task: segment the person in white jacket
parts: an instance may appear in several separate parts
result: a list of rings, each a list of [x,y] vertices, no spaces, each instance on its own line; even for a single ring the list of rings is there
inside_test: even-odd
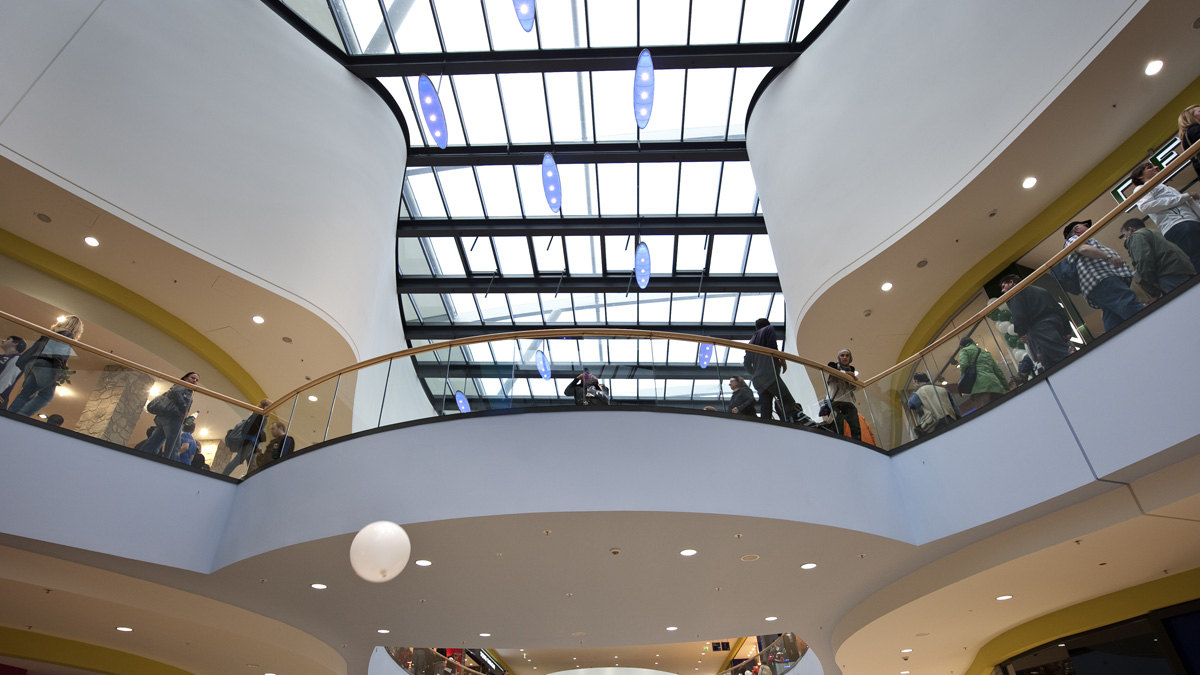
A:
[[[1194,266],[1200,269],[1200,199],[1189,193],[1181,193],[1163,183],[1152,189],[1137,202],[1138,209],[1148,215],[1165,237],[1184,251]],[[1137,186],[1141,186],[1162,170],[1148,160],[1136,166],[1131,175],[1132,182]]]

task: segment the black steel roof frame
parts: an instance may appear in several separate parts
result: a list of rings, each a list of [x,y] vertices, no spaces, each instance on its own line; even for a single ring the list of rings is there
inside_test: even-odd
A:
[[[561,326],[541,322],[528,324],[516,323],[494,324],[440,324],[434,323],[408,324],[405,329],[405,337],[409,340],[421,340],[438,341],[528,330],[532,331]],[[716,324],[694,323],[655,323],[629,324],[600,322],[598,323],[575,323],[580,327],[630,328],[643,330],[697,334],[710,337],[737,340],[749,339],[755,331],[753,323]],[[774,324],[779,333],[786,333],[784,324]]]
[[[492,237],[513,236],[632,235],[744,235],[767,234],[763,216],[632,216],[489,218],[462,218],[454,219],[426,218],[420,219],[400,218],[397,237],[436,237],[451,236],[466,237],[487,236]]]

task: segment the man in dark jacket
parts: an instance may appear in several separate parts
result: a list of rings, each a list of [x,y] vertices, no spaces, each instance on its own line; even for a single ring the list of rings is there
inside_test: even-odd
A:
[[[795,402],[786,385],[780,378],[780,373],[786,371],[786,361],[763,354],[747,352],[744,364],[752,378],[753,383],[759,394],[759,403],[760,417],[765,420],[771,420],[773,407],[772,402],[777,396],[781,400],[786,414],[784,421],[793,422],[792,412],[795,408]],[[766,318],[759,318],[755,322],[756,331],[749,344],[778,350],[778,339],[774,328]]]
[[[730,412],[741,415],[755,416],[755,408],[756,400],[753,392],[742,377],[738,376],[732,376],[729,381],[729,386],[732,393],[730,401]]]
[[[1062,361],[1070,352],[1071,321],[1066,311],[1047,290],[1030,285],[1006,303],[1012,314],[1013,326],[1018,337],[1027,344],[1034,360],[1047,369]],[[1014,273],[1001,278],[1001,290],[1006,293],[1022,279]]]
[[[1134,269],[1138,272],[1140,279],[1139,283],[1152,298],[1157,298],[1179,286],[1196,273],[1196,269],[1182,249],[1170,241],[1158,231],[1146,227],[1141,219],[1131,218],[1122,225],[1120,237],[1124,240],[1124,245],[1131,257]]]

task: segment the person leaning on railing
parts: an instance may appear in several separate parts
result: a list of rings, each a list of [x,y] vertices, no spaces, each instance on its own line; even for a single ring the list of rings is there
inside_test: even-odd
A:
[[[856,440],[862,440],[862,432],[854,392],[858,388],[840,378],[828,377],[828,385],[831,409],[834,414],[834,418],[837,434],[842,435],[847,424],[851,437]],[[837,361],[828,363],[829,367],[842,371],[849,377],[857,381],[856,369],[851,365],[853,358],[852,353],[847,349],[843,349],[838,354]]]
[[[1164,183],[1160,183],[1145,194],[1136,204],[1139,210],[1148,215],[1168,241],[1179,247],[1188,257],[1194,267],[1200,267],[1200,202],[1196,196],[1188,193],[1181,193]],[[1134,185],[1142,186],[1162,170],[1148,160],[1135,167],[1130,177]]]
[[[1129,253],[1139,277],[1139,284],[1151,298],[1151,302],[1179,286],[1195,275],[1196,269],[1184,251],[1161,233],[1146,227],[1140,218],[1130,218],[1122,225],[1120,238],[1124,240],[1124,246]]]
[[[244,463],[248,464],[256,451],[258,444],[266,440],[266,431],[264,427],[265,417],[259,412],[255,412],[226,433],[224,441],[228,450],[233,454],[222,471],[223,475],[230,476],[235,468]],[[268,399],[262,399],[259,405],[260,409],[265,409],[271,405],[272,401]]]
[[[1081,245],[1065,258],[1066,263],[1075,266],[1082,292],[1089,306],[1102,310],[1102,320],[1105,331],[1109,331],[1144,308],[1129,287],[1134,273],[1133,269],[1126,265],[1119,254],[1093,238],[1089,238],[1086,243]],[[1072,222],[1063,229],[1064,248],[1070,245],[1091,227],[1091,220]]]
[[[1070,355],[1071,318],[1050,292],[1036,286],[1030,285],[1008,301],[1007,305],[1012,315],[1013,328],[1018,338],[1028,347],[1032,362],[1028,374],[1052,367]],[[1000,280],[1002,292],[1007,292],[1020,282],[1021,276],[1010,273]]]
[[[67,375],[66,366],[72,349],[67,344],[42,336],[18,358],[17,366],[22,369],[24,376],[21,389],[8,408],[10,412],[31,417],[51,402],[54,396],[57,385]],[[76,315],[63,316],[49,330],[65,337],[77,340],[81,339],[84,329],[83,323]]]

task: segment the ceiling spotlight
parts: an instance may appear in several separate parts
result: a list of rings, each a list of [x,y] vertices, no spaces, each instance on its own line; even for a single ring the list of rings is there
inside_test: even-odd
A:
[[[310,402],[316,402],[318,401],[318,397],[314,395],[310,395],[307,397]]]
[[[46,214],[42,213],[35,213],[37,219],[44,223],[48,223],[52,222],[52,218]]]
[[[900,675],[909,675],[910,671],[906,671],[900,671]]]
[[[906,649],[902,649],[901,652],[904,653],[910,653],[914,650],[910,648]]]
[[[256,316],[252,316],[252,321],[257,324],[261,324],[265,323],[265,319],[261,316],[255,315]]]
[[[665,629],[668,631],[674,631],[678,630],[678,627],[674,626],[669,626]]]
[[[432,561],[422,559],[415,561],[415,565],[425,567],[432,566]]]
[[[756,561],[761,557],[756,554],[748,554],[741,557],[740,560],[745,562],[749,562]]]
[[[480,632],[479,637],[491,637],[491,634],[489,633],[481,633]]]
[[[685,549],[680,551],[680,555],[686,557],[690,557],[696,555],[697,551],[693,549]]]
[[[115,629],[120,632],[132,632],[133,630],[131,627],[119,626]]]
[[[1149,76],[1153,76],[1162,70],[1164,63],[1160,60],[1152,60],[1147,65],[1144,72]]]
[[[89,236],[85,237],[84,241],[88,246],[95,247],[99,246],[99,241],[94,237]]]
[[[378,628],[377,633],[382,634],[389,634],[391,630],[385,629],[379,629]]]
[[[311,584],[311,588],[318,590],[323,590],[327,588],[327,585],[319,583],[313,583],[315,584]]]
[[[881,290],[885,291],[889,291],[893,288],[893,284],[890,282],[886,282],[881,286]]]
[[[1037,182],[1037,178],[1032,176],[1024,179],[1022,183],[1022,188],[1029,189],[1035,186]]]
[[[773,616],[769,616],[765,618],[765,621],[775,621],[779,618],[777,617]]]
[[[996,597],[996,600],[1001,601],[1012,599],[1014,597],[1011,595],[1002,595]]]
[[[802,565],[801,564],[801,569],[805,570],[809,570],[813,569],[817,567],[817,563],[806,563]]]

